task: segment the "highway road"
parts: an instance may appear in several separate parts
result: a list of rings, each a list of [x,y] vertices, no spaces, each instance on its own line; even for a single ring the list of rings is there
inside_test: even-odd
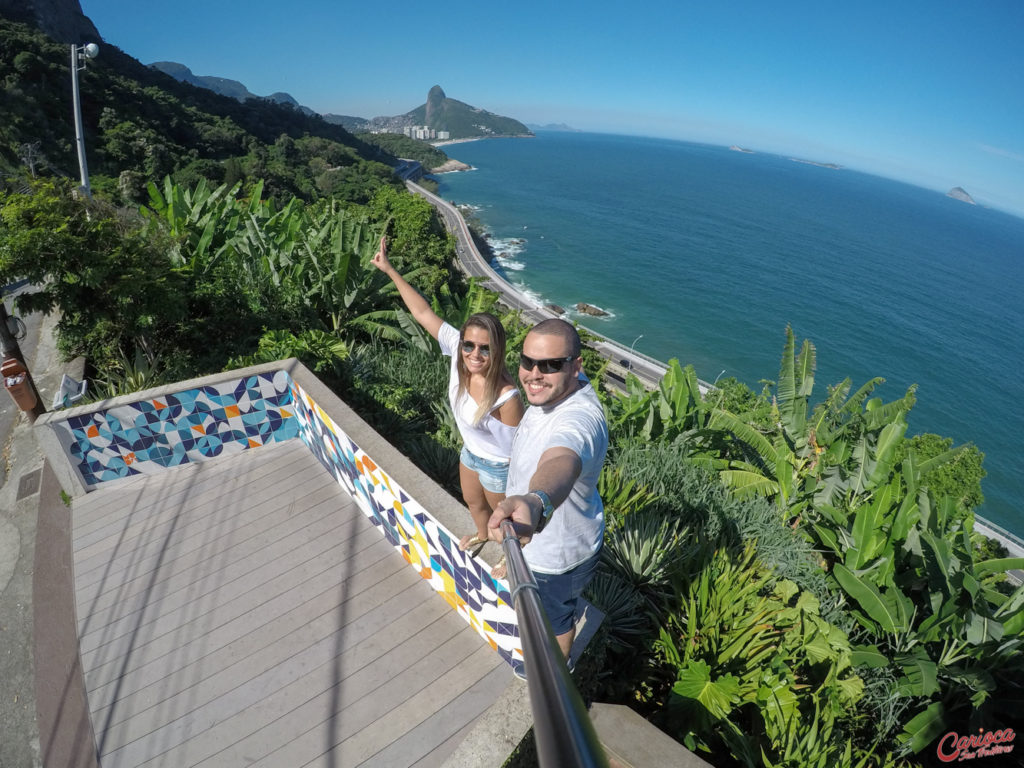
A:
[[[512,310],[521,310],[525,318],[533,324],[559,315],[537,304],[519,291],[492,268],[485,258],[481,255],[461,214],[455,206],[412,182],[405,181],[410,191],[427,199],[439,212],[448,230],[456,236],[456,249],[459,267],[467,276],[481,278],[483,285],[501,295],[501,303]],[[607,375],[608,381],[623,391],[626,373],[634,373],[648,389],[656,389],[667,368],[664,363],[635,351],[585,326],[579,326],[600,339],[589,345],[609,360]],[[700,381],[702,392],[711,386]]]

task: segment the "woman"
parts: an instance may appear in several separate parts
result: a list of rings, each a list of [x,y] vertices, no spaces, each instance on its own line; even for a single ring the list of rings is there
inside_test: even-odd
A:
[[[505,365],[505,331],[499,320],[491,313],[479,313],[471,316],[460,331],[441,319],[422,296],[397,272],[387,259],[386,238],[382,236],[379,248],[371,263],[386,274],[395,284],[404,303],[417,322],[439,342],[443,354],[453,357],[449,385],[449,399],[463,443],[459,466],[461,490],[476,527],[476,533],[463,536],[458,545],[462,551],[488,541],[488,521],[496,504],[504,498],[513,433],[523,415],[524,409],[518,390]],[[504,557],[491,572],[500,579],[505,576]]]

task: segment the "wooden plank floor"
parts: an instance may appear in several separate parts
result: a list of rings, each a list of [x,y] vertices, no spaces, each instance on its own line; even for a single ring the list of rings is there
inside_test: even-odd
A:
[[[79,640],[91,716],[103,768],[126,766],[439,766],[512,679],[510,669],[385,540],[298,439],[232,456],[116,482],[73,502],[73,540]]]

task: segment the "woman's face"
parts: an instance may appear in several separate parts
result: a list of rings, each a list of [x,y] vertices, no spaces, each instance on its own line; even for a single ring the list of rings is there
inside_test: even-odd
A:
[[[470,374],[485,373],[490,363],[490,336],[486,330],[477,326],[469,326],[464,330],[460,353],[467,370]]]

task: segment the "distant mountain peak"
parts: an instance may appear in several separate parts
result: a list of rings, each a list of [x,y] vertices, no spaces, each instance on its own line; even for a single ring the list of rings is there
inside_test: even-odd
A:
[[[440,85],[435,85],[429,90],[425,107],[425,115],[426,125],[433,127],[432,123],[436,122],[443,110],[444,104],[447,98],[443,90]]]
[[[976,203],[971,196],[962,187],[958,186],[950,190],[946,195],[952,198],[974,205],[976,205]]]
[[[407,113],[391,120],[403,121],[408,125],[422,125],[434,130],[448,132],[450,139],[507,136],[533,136],[529,128],[515,119],[502,116],[448,97],[440,85],[435,85],[429,90],[425,104]]]
[[[313,114],[313,110],[299,104],[297,100],[289,94],[284,92],[277,92],[265,97],[261,97],[249,91],[247,87],[239,81],[221,77],[196,75],[185,65],[177,62],[165,61],[151,63],[149,66],[180,81],[211,90],[221,95],[230,97],[244,103],[248,99],[252,98],[257,99],[262,98],[268,101],[289,105],[307,114]]]

